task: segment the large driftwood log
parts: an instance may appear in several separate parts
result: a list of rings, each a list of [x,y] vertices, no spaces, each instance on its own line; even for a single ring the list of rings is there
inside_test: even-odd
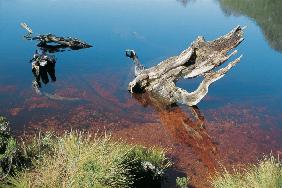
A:
[[[156,66],[146,69],[140,63],[136,54],[133,50],[127,50],[125,54],[134,61],[135,67],[135,79],[129,83],[128,90],[132,93],[147,92],[151,92],[170,103],[179,103],[186,104],[190,106],[197,105],[208,92],[208,86],[221,78],[233,67],[239,62],[242,56],[231,62],[225,67],[215,71],[215,68],[221,65],[231,57],[237,53],[237,49],[229,53],[229,52],[240,44],[243,40],[243,28],[238,26],[225,35],[213,41],[207,41],[201,36],[196,39],[191,45],[179,55],[170,58],[161,62]],[[203,76],[203,80],[195,91],[189,92],[181,88],[177,87],[175,83],[180,79],[191,79],[199,76]]]

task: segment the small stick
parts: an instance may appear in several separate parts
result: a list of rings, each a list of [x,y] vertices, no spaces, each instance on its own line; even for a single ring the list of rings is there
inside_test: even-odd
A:
[[[21,25],[20,23],[21,27],[27,30],[29,34],[32,34],[33,32],[31,28],[25,23],[21,23]]]

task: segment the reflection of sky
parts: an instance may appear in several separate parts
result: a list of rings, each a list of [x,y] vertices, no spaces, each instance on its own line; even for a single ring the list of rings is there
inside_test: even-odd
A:
[[[1,70],[0,83],[7,82],[14,82],[29,85],[32,78],[28,61],[35,50],[34,43],[22,40],[22,36],[25,32],[18,24],[23,21],[29,24],[34,31],[41,34],[51,32],[58,35],[78,37],[94,45],[94,48],[73,52],[60,53],[55,56],[58,58],[57,75],[62,78],[70,73],[85,74],[93,74],[98,71],[109,71],[113,74],[117,71],[127,72],[130,68],[130,61],[124,57],[124,49],[131,48],[136,50],[141,60],[146,66],[150,66],[165,58],[178,53],[185,48],[199,35],[204,35],[207,40],[211,40],[227,32],[236,25],[247,25],[245,40],[239,48],[239,53],[245,54],[242,61],[224,78],[216,83],[210,90],[210,96],[228,96],[239,99],[245,96],[270,95],[280,95],[282,91],[281,79],[282,55],[276,52],[268,46],[260,30],[252,20],[244,16],[236,17],[226,17],[217,2],[212,0],[201,0],[190,3],[184,8],[176,0],[146,0],[142,1],[132,0],[98,0],[38,1],[33,0],[7,1],[0,0],[0,40]],[[182,85],[187,87],[186,82]],[[11,74],[12,70],[16,74]]]

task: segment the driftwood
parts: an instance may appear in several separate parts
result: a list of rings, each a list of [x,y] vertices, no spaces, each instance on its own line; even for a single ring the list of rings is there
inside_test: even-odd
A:
[[[214,82],[221,78],[233,67],[239,62],[242,56],[232,61],[225,67],[218,70],[213,70],[217,67],[221,65],[238,52],[235,50],[229,54],[229,52],[240,44],[243,40],[243,28],[238,26],[225,35],[213,41],[206,42],[202,36],[198,37],[191,45],[179,55],[167,59],[161,62],[156,66],[146,69],[144,67],[140,62],[136,54],[133,50],[127,50],[125,54],[134,61],[135,67],[135,79],[129,83],[128,90],[132,93],[149,92],[154,94],[171,104],[176,103],[180,103],[192,106],[200,102],[203,97],[208,93],[208,87]],[[181,88],[177,87],[175,83],[180,79],[191,79],[199,76],[203,76],[203,80],[195,91],[189,92]]]
[[[21,27],[27,30],[28,33],[25,37],[26,39],[31,40],[35,40],[39,41],[38,46],[47,48],[45,47],[52,46],[47,44],[50,43],[54,43],[58,45],[62,48],[66,48],[67,47],[73,50],[81,49],[84,48],[88,48],[92,47],[91,45],[76,38],[66,37],[57,37],[56,35],[50,34],[34,36],[34,37],[32,36],[33,32],[31,28],[25,23],[21,23]]]
[[[37,45],[39,48],[35,52],[30,62],[32,66],[32,72],[34,76],[35,80],[33,80],[32,85],[33,88],[38,95],[42,95],[47,97],[47,98],[55,100],[74,101],[81,100],[78,98],[63,97],[61,96],[41,91],[42,83],[47,84],[49,83],[49,76],[52,82],[56,82],[56,78],[55,69],[56,59],[55,55],[51,55],[51,53],[61,52],[68,48],[71,50],[79,50],[79,49],[92,47],[92,46],[78,39],[74,38],[70,38],[58,37],[52,34],[40,35],[33,37],[33,30],[25,23],[21,23],[21,27],[23,27],[29,33],[23,37],[29,40],[35,40],[39,42]]]

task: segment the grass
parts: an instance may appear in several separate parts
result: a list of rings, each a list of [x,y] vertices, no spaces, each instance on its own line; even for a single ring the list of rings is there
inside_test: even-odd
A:
[[[0,116],[0,180],[4,179],[7,177],[10,172],[12,168],[13,160],[15,156],[17,148],[16,147],[16,140],[10,135],[9,124],[9,123],[5,117]]]
[[[188,188],[188,186],[190,179],[189,177],[177,177],[176,180],[176,187],[179,188]]]
[[[113,141],[109,135],[98,136],[80,132],[67,132],[61,136],[57,136],[52,133],[44,133],[26,141],[18,142],[11,136],[7,119],[0,116],[0,187],[27,188],[47,187],[50,188],[80,188],[78,187],[89,188],[112,187],[116,188],[139,187],[160,187],[160,182],[165,176],[166,170],[171,166],[171,162],[166,158],[164,150],[155,148],[147,148],[140,146],[127,144],[121,141]],[[236,169],[230,172],[223,168],[223,172],[218,172],[210,181],[212,187],[217,188],[282,188],[282,162],[271,155],[259,161],[258,165],[252,165],[240,170]],[[177,187],[188,187],[189,182],[189,178],[176,178]]]
[[[271,155],[265,157],[256,165],[252,165],[240,170],[234,169],[231,173],[224,169],[224,172],[218,172],[215,177],[212,178],[211,183],[214,188],[282,188],[282,162]]]
[[[90,134],[78,132],[69,132],[59,137],[51,133],[47,133],[36,137],[27,145],[24,141],[21,146],[21,153],[24,159],[30,159],[31,165],[22,164],[25,169],[14,173],[14,175],[9,177],[3,185],[7,187],[29,188],[36,187],[46,187],[50,188],[65,187],[117,187],[142,187],[149,183],[150,185],[159,183],[163,178],[166,170],[171,164],[165,156],[164,150],[153,148],[145,148],[141,146],[134,146],[118,141],[113,141],[108,135],[92,137]]]

